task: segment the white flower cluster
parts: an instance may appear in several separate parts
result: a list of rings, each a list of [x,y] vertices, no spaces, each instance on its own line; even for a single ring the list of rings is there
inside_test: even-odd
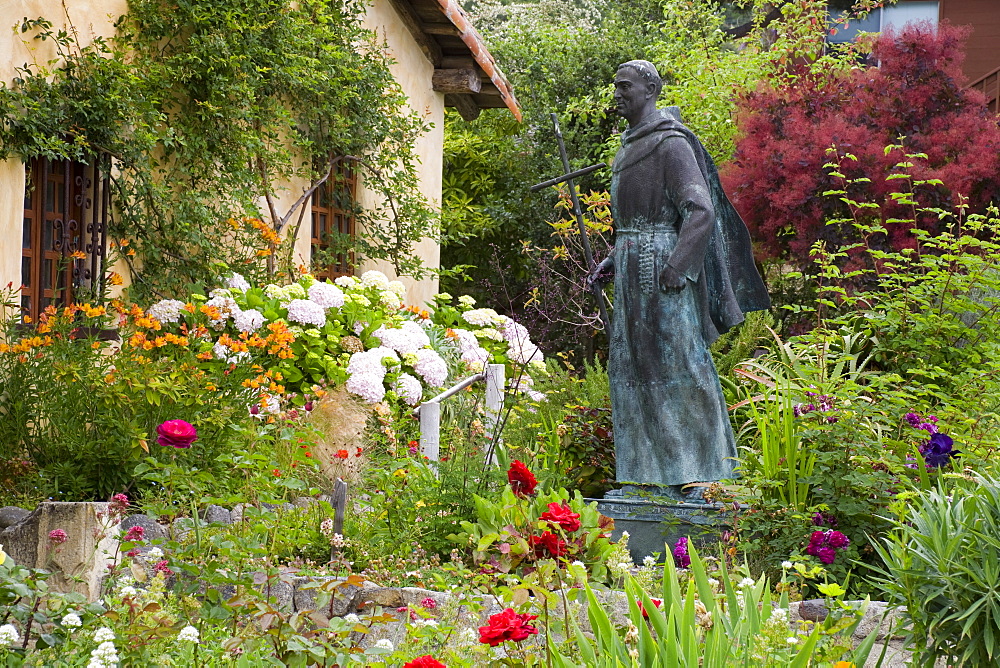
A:
[[[324,308],[318,304],[308,299],[294,299],[287,304],[288,320],[305,325],[312,325],[316,327],[321,327],[326,324],[326,316]]]
[[[60,624],[64,627],[72,629],[79,628],[82,624],[80,617],[76,613],[70,612],[63,617]]]
[[[353,624],[357,624],[361,621],[359,616],[353,613],[349,613],[343,617],[344,621]]]
[[[351,276],[341,276],[334,279],[334,283],[341,288],[348,289],[356,287],[359,283],[355,277]]]
[[[86,668],[111,668],[117,665],[119,661],[116,648],[113,642],[109,640],[101,642],[97,648],[92,651],[90,660]]]
[[[20,638],[18,631],[12,624],[5,624],[0,627],[0,648],[6,647],[18,641]]]
[[[250,359],[250,352],[242,352],[231,354],[231,349],[223,343],[217,341],[213,346],[212,351],[215,358],[224,361],[229,364],[236,364]]]
[[[324,308],[341,308],[345,302],[345,296],[342,290],[335,285],[321,281],[317,281],[310,286],[307,293],[309,300]]]
[[[406,294],[406,286],[402,282],[397,280],[394,280],[389,282],[387,286],[387,290],[397,295],[401,299],[405,298]]]
[[[452,329],[453,332],[457,338],[458,345],[462,360],[475,370],[482,370],[490,359],[490,352],[480,346],[477,338],[473,332],[463,329]]]
[[[389,288],[390,282],[383,272],[375,270],[369,270],[371,271],[364,272],[360,278],[361,285],[366,288],[375,288],[381,290],[385,290]]]
[[[427,385],[431,387],[442,387],[447,380],[448,376],[448,372],[447,365],[443,358],[434,350],[430,348],[423,348],[416,351],[417,360],[414,366],[415,371],[419,374]]]
[[[411,406],[419,404],[422,398],[423,389],[418,379],[407,373],[401,373],[393,385],[393,389],[401,399]]]
[[[533,362],[540,362],[544,360],[544,356],[538,347],[531,341],[527,328],[507,317],[501,325],[502,334],[508,345],[507,355],[510,360],[519,364],[527,364]]]
[[[488,308],[482,308],[467,311],[462,314],[462,318],[469,324],[484,327],[500,324],[505,320],[495,310]]]
[[[384,347],[391,349],[401,354],[412,354],[423,348],[430,346],[430,339],[421,327],[413,321],[404,321],[399,328],[387,328],[381,325],[372,335],[379,339]]]
[[[181,312],[185,307],[185,303],[181,301],[172,299],[164,299],[151,306],[147,312],[149,316],[164,324],[174,323],[179,321]]]
[[[177,637],[178,641],[185,642],[189,642],[194,644],[198,644],[200,640],[199,636],[199,632],[197,628],[187,624],[179,633]]]
[[[115,633],[109,628],[105,627],[101,627],[94,632],[94,642],[101,643],[115,640]]]
[[[388,639],[380,639],[374,643],[374,647],[385,650],[389,651],[393,651],[394,647],[392,642]]]
[[[250,290],[251,286],[244,276],[238,273],[233,272],[226,281],[227,287],[244,292]]]
[[[154,546],[145,553],[145,557],[149,560],[158,560],[163,558],[164,552],[158,547]]]
[[[240,308],[226,289],[217,289],[210,292],[210,299],[206,302],[206,306],[218,308],[221,318],[209,321],[212,328],[216,330],[220,330],[224,327],[227,320],[240,312]]]
[[[241,310],[233,316],[233,325],[240,331],[246,333],[256,332],[265,322],[265,318],[261,312],[255,309]]]
[[[368,403],[376,403],[382,400],[385,395],[384,381],[386,370],[383,360],[389,358],[398,364],[399,359],[395,352],[386,347],[379,347],[366,351],[355,353],[351,356],[347,370],[349,377],[345,386],[348,392],[360,396]]]

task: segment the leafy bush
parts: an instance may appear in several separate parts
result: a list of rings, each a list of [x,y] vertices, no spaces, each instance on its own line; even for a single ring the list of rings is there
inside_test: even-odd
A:
[[[941,658],[954,665],[995,665],[1000,649],[1000,601],[995,585],[1000,575],[1000,483],[993,477],[975,476],[974,481],[957,485],[949,490],[941,485],[912,500],[877,547],[884,564],[879,582],[890,604],[904,606],[908,643],[914,654],[914,665],[932,666]]]
[[[989,114],[981,94],[962,87],[961,58],[962,30],[947,25],[935,26],[909,24],[900,34],[887,30],[874,39],[870,52],[878,67],[813,68],[801,76],[774,81],[742,95],[737,123],[740,133],[733,162],[722,171],[726,188],[763,252],[803,267],[816,240],[836,243],[842,238],[857,238],[851,226],[828,224],[830,218],[843,218],[847,207],[839,200],[822,197],[828,191],[842,189],[837,178],[827,174],[825,149],[833,144],[857,157],[840,168],[852,182],[847,196],[860,201],[887,201],[880,214],[886,236],[883,246],[896,250],[921,246],[911,227],[936,234],[948,229],[951,222],[924,211],[911,222],[907,203],[889,200],[895,184],[885,177],[898,173],[898,156],[882,152],[882,146],[902,140],[908,153],[925,153],[928,157],[913,174],[923,182],[913,195],[923,206],[946,208],[961,205],[965,195],[976,211],[999,194],[995,175],[1000,167],[1000,131],[995,116]]]

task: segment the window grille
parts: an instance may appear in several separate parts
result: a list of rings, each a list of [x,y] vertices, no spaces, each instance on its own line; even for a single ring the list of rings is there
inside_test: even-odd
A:
[[[95,156],[90,164],[65,160],[33,159],[27,164],[22,235],[21,308],[23,317],[30,316],[34,321],[48,305],[61,306],[70,303],[77,292],[91,292],[95,302],[103,295],[103,261],[105,256],[107,221],[110,207],[109,186],[109,158]]]
[[[331,280],[339,276],[352,275],[354,270],[354,254],[340,249],[348,239],[353,239],[356,232],[356,217],[354,208],[356,199],[357,177],[356,172],[342,162],[337,164],[329,179],[314,192],[311,205],[312,226],[311,239],[313,260],[324,263],[321,268],[315,268],[315,277],[321,280]]]

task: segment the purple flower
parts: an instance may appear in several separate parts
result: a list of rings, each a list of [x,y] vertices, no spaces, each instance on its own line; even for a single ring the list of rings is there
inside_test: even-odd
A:
[[[836,551],[833,547],[824,546],[819,548],[815,551],[815,554],[823,564],[828,565],[832,564],[835,560],[836,556]]]
[[[957,457],[961,452],[953,449],[954,440],[945,434],[939,432],[933,433],[927,443],[920,447],[920,452],[923,456],[928,467],[935,468],[940,468],[947,464],[952,457]]]
[[[812,524],[815,526],[820,526],[827,525],[833,527],[838,526],[838,522],[835,516],[819,512],[815,512],[812,518]]]
[[[49,532],[48,537],[49,540],[52,544],[57,545],[64,543],[68,540],[68,535],[64,530],[60,529],[56,529]]]
[[[910,426],[916,428],[921,423],[921,418],[918,414],[911,412],[906,413],[904,417]]]
[[[686,536],[682,536],[676,542],[672,552],[676,566],[680,568],[689,568],[691,561],[688,551],[688,539]]]
[[[850,540],[841,532],[835,530],[830,532],[827,538],[827,542],[829,546],[835,549],[842,549],[848,547],[850,544]]]

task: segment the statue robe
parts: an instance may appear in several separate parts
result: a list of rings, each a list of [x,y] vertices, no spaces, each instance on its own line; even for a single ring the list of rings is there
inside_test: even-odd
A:
[[[713,162],[695,136],[667,111],[661,110],[658,116],[622,134],[622,145],[613,164],[611,195],[616,230],[614,302],[608,368],[610,380],[618,481],[665,486],[733,478],[737,448],[717,372],[708,347],[719,335],[742,321],[745,312],[769,308],[769,297],[753,262],[748,231],[722,190]],[[685,288],[661,290],[658,277],[667,264],[687,279]]]

